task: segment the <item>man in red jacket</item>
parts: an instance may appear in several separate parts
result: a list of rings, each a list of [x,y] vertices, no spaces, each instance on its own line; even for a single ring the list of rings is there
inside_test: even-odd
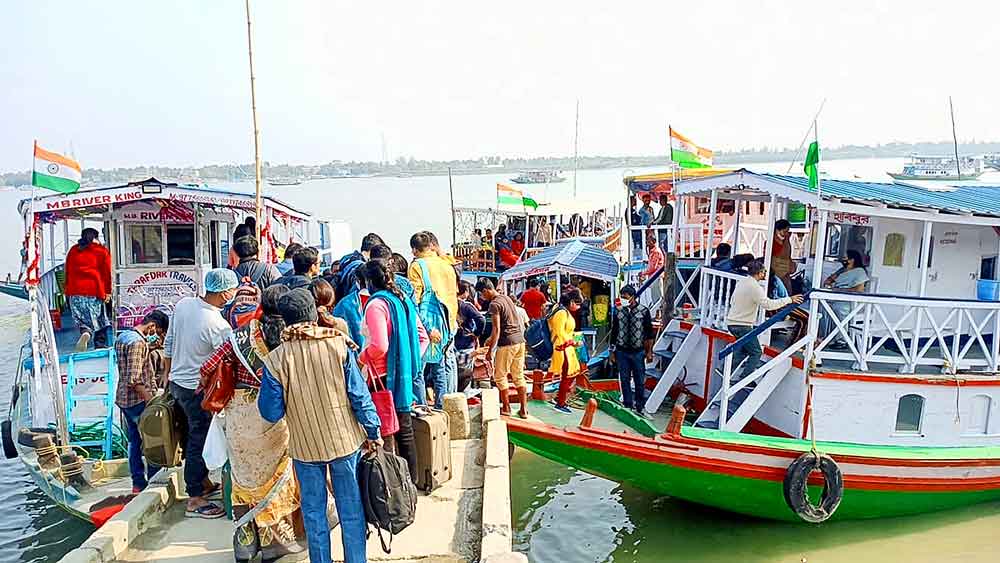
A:
[[[109,251],[97,241],[98,231],[92,228],[87,228],[82,231],[78,244],[71,248],[66,257],[65,266],[66,279],[64,292],[68,299],[71,315],[81,334],[76,347],[76,351],[86,351],[92,338],[96,349],[107,346],[108,329],[110,324],[105,305],[111,298],[111,259]]]

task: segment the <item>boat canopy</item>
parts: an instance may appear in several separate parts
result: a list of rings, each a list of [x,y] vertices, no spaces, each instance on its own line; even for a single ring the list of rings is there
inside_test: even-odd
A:
[[[500,280],[509,281],[555,272],[577,275],[609,282],[616,280],[619,273],[619,264],[614,255],[605,249],[590,245],[580,240],[572,240],[550,247],[533,256],[524,260],[502,274]]]
[[[716,176],[733,172],[732,169],[701,168],[703,169],[683,169],[676,171],[634,176],[626,176],[623,181],[631,193],[650,192],[671,194],[673,183],[681,181],[692,179]]]
[[[72,194],[55,193],[34,198],[34,211],[45,222],[82,216],[105,211],[111,206],[145,200],[165,200],[182,204],[197,204],[210,207],[236,209],[253,212],[256,206],[254,192],[200,185],[169,183],[150,178],[142,181],[132,182],[125,185],[85,189]],[[311,214],[292,207],[272,197],[264,196],[264,206],[298,219],[307,219]],[[26,215],[31,208],[32,200],[28,198],[20,202],[18,208],[21,215]]]
[[[818,195],[816,188],[810,188],[807,177],[759,173],[741,169],[727,174],[683,181],[677,184],[676,195],[710,197],[713,190],[718,192],[719,199],[740,199],[746,201],[768,201],[773,194],[778,200],[798,202],[817,209],[845,213],[855,213],[915,220],[929,220],[939,223],[962,223],[979,225],[1000,226],[1000,186],[978,185],[951,185],[928,187],[904,183],[863,182],[822,178]]]

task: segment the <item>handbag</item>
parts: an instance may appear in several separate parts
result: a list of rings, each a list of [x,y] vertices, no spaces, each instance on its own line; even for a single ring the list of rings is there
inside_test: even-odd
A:
[[[221,412],[233,397],[235,393],[235,376],[229,363],[227,362],[220,362],[212,373],[202,385],[204,395],[201,405],[202,409],[213,414]]]
[[[386,388],[384,383],[381,378],[373,375],[367,368],[371,398],[374,404],[381,423],[381,436],[384,437],[392,435],[399,431],[399,422],[394,403],[392,393]]]

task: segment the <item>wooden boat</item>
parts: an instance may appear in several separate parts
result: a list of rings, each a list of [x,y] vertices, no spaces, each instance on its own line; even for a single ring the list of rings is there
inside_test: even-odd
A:
[[[749,202],[765,205],[769,225],[795,205],[807,206],[806,225],[792,249],[798,276],[823,281],[834,273],[848,251],[861,253],[868,276],[861,291],[841,291],[811,283],[804,331],[787,319],[797,307],[787,306],[737,341],[726,325],[732,293],[743,275],[713,268],[709,252],[690,253],[677,222],[665,234],[663,245],[677,256],[664,296],[686,315],[666,323],[653,348],[656,359],[648,364],[646,415],[656,414],[673,398],[682,398],[685,407],[651,433],[633,420],[628,434],[594,427],[591,421],[509,422],[511,442],[555,460],[658,493],[747,515],[782,520],[867,519],[928,512],[1000,498],[1000,323],[1000,270],[992,256],[1000,246],[1000,202],[990,195],[997,187],[964,185],[941,190],[908,185],[822,179],[822,191],[809,187],[806,178],[739,171],[673,183],[677,217],[684,217],[688,206],[707,202],[708,224],[715,224],[718,213],[733,213],[731,230],[705,230],[703,250],[724,242],[737,249],[746,249],[740,215]],[[763,343],[762,365],[741,377],[734,375],[733,350],[753,337]],[[823,489],[819,506],[807,501],[807,493]],[[548,414],[540,405],[531,414]],[[823,474],[811,471],[819,461]]]
[[[118,372],[113,346],[78,353],[73,351],[79,333],[72,321],[63,292],[65,254],[71,246],[70,225],[79,232],[81,226],[98,228],[112,255],[113,291],[110,344],[116,331],[134,326],[150,311],[162,310],[170,314],[180,298],[201,294],[204,275],[210,268],[225,266],[233,227],[255,211],[255,194],[160,182],[152,178],[122,186],[92,189],[67,195],[53,194],[23,201],[19,207],[25,225],[30,225],[29,266],[23,291],[31,306],[31,328],[19,361],[10,414],[3,424],[4,453],[8,458],[18,456],[41,491],[60,507],[98,525],[122,508],[132,495],[120,412],[115,403]],[[320,253],[328,261],[332,242],[328,225],[273,198],[265,196],[262,210],[267,242],[261,259],[274,260],[272,249],[294,240],[308,243],[319,231]]]

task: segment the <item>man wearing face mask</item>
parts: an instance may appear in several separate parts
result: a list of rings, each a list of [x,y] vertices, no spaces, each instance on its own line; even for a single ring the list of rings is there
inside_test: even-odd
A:
[[[169,325],[169,319],[163,311],[155,310],[146,315],[139,324],[130,329],[120,332],[115,342],[115,351],[119,376],[115,401],[124,416],[129,447],[128,456],[133,493],[141,492],[148,485],[148,481],[160,468],[150,463],[144,464],[142,453],[142,441],[138,426],[138,421],[148,401],[156,395],[158,384],[155,363],[151,357],[151,350],[165,335]]]
[[[224,509],[208,500],[212,498],[221,498],[221,486],[208,481],[208,471],[203,458],[203,450],[212,415],[200,407],[205,394],[198,389],[201,367],[225,341],[231,332],[231,327],[221,314],[221,310],[235,295],[239,283],[233,270],[218,268],[209,271],[205,277],[205,294],[201,297],[187,297],[180,300],[175,307],[173,319],[166,336],[164,349],[165,363],[170,392],[180,406],[186,418],[188,431],[185,448],[184,480],[188,496],[186,517],[217,519],[225,515]]]

